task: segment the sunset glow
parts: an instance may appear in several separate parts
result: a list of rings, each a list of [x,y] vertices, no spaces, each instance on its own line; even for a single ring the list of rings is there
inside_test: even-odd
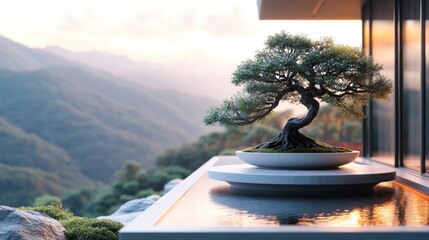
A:
[[[360,21],[258,21],[256,2],[239,0],[229,1],[198,1],[194,0],[178,1],[167,0],[159,1],[140,1],[136,0],[118,1],[85,1],[81,0],[69,1],[43,0],[39,1],[17,0],[13,1],[1,0],[0,5],[1,13],[0,34],[33,47],[45,47],[51,45],[59,45],[71,50],[80,51],[97,50],[126,55],[135,59],[163,62],[193,55],[207,54],[220,58],[235,60],[250,54],[261,45],[267,35],[283,29],[295,33],[305,33],[312,37],[327,36],[333,36],[340,42],[353,45],[360,45],[361,41],[359,33]]]
[[[253,56],[256,50],[261,49],[267,36],[283,30],[296,34],[306,34],[314,38],[322,36],[333,36],[338,43],[361,46],[361,21],[258,21],[256,1],[240,0],[201,1],[193,0],[176,1],[172,0],[148,1],[133,0],[119,1],[104,1],[100,0],[90,1],[79,0],[73,1],[43,0],[39,1],[21,0],[0,0],[0,35],[33,48],[44,48],[48,46],[58,46],[73,51],[99,51],[126,56],[134,60],[160,64],[180,65],[181,71],[191,76],[211,76],[211,80],[203,80],[200,91],[208,92],[212,98],[223,98],[230,95],[234,90],[231,86],[230,79],[231,73],[240,62]],[[216,84],[210,83],[216,78]]]

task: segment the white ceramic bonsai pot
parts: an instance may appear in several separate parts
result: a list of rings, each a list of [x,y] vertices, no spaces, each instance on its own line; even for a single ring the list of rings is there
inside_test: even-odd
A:
[[[346,152],[324,153],[266,153],[250,152],[236,151],[236,155],[242,160],[247,163],[258,167],[273,168],[298,169],[330,169],[337,168],[341,166],[349,163],[356,159],[359,155],[359,151]]]

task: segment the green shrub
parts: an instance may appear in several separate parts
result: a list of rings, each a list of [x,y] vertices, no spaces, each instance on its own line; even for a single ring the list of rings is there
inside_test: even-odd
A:
[[[37,206],[54,205],[61,204],[61,199],[59,197],[55,196],[48,195],[44,195],[36,198],[35,199],[33,203],[33,206]]]
[[[146,189],[138,192],[136,196],[137,199],[142,198],[143,198],[153,195],[163,195],[159,192],[158,192],[151,188],[147,189]]]
[[[83,227],[79,228],[73,228],[69,230],[66,230],[66,235],[68,239],[69,240],[117,240],[118,238],[114,233],[107,231],[104,229],[95,228],[89,227]]]
[[[161,170],[158,170],[154,173],[149,181],[149,185],[154,189],[158,191],[159,191],[163,190],[164,185],[170,180],[175,178],[171,178],[165,171],[160,169]]]
[[[235,155],[235,153],[236,149],[225,149],[221,151],[218,155],[224,155],[222,156],[229,155]]]
[[[119,197],[119,201],[123,203],[128,202],[128,201],[136,199],[137,198],[133,195],[130,195],[124,194]],[[119,206],[122,205],[121,203]]]
[[[184,179],[185,178],[192,173],[191,172],[191,171],[180,166],[169,166],[165,168],[165,172],[169,175],[171,179],[178,178]]]
[[[138,181],[134,180],[130,180],[125,182],[122,184],[123,193],[128,194],[135,194],[139,189],[139,185]]]
[[[65,234],[69,240],[114,240],[118,239],[118,231],[124,226],[120,223],[115,221],[109,220],[101,220],[92,218],[78,217],[72,217],[72,218],[65,220],[61,222],[65,229],[66,229]]]
[[[63,209],[61,205],[61,203],[53,205],[40,206],[28,207],[22,207],[19,209],[24,210],[31,210],[43,213],[54,219],[58,221],[64,220],[73,217],[73,213],[68,210]]]
[[[53,205],[40,206],[30,207],[21,207],[20,210],[31,210],[47,214],[49,216],[57,220],[62,224],[65,229],[65,234],[69,240],[118,240],[118,231],[124,226],[119,222],[108,220],[101,220],[93,218],[78,217],[73,215],[73,213],[67,210],[63,209],[60,202]]]

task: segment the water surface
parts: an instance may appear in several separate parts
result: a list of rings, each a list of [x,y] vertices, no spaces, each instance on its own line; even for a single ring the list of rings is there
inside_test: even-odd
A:
[[[377,185],[372,191],[362,193],[358,192],[346,195],[326,196],[277,196],[247,195],[234,192],[227,183],[210,179],[204,174],[192,187],[164,216],[157,224],[161,226],[238,226],[242,227],[259,226],[299,225],[316,226],[342,226],[346,227],[369,226],[396,226],[400,225],[417,226],[429,225],[429,197],[393,181]]]

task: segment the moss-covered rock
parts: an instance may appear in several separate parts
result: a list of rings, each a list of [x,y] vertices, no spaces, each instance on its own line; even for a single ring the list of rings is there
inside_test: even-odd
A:
[[[54,219],[58,220],[65,229],[65,234],[68,240],[118,240],[118,231],[124,226],[119,222],[108,220],[103,219],[103,220],[92,218],[87,218],[74,216],[70,211],[63,209],[60,202],[60,204],[50,205],[44,206],[26,207],[22,207],[21,210],[31,210],[43,213]]]
[[[67,240],[64,227],[60,223],[60,222],[42,213],[35,211],[22,210],[6,206],[0,206],[0,239],[17,240],[51,239],[60,240]]]

